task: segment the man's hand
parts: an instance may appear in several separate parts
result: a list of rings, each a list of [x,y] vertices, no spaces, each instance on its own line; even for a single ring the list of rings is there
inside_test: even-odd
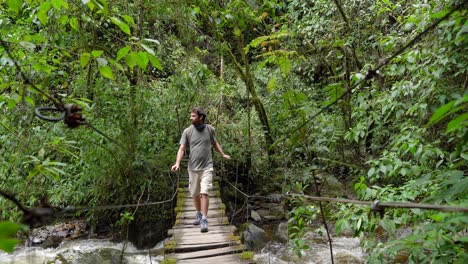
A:
[[[179,165],[176,164],[172,166],[171,171],[175,171],[174,172],[178,170],[179,169]]]
[[[223,154],[222,157],[229,160],[231,159],[231,156],[226,154]]]

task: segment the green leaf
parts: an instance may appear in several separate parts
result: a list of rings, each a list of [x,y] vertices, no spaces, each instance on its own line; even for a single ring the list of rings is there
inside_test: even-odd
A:
[[[96,58],[97,63],[98,61],[98,66],[101,67],[105,66],[109,63],[108,62],[106,59],[98,57],[99,58]]]
[[[276,85],[276,81],[277,81],[275,77],[272,77],[269,81],[267,86],[269,91],[271,92],[275,89]]]
[[[446,15],[449,11],[447,10],[442,10],[442,11],[435,13],[431,14],[431,18],[433,18],[437,19],[441,18]]]
[[[72,28],[77,31],[78,31],[78,27],[79,25],[78,21],[76,17],[73,17],[71,18],[69,23]]]
[[[44,2],[40,5],[39,10],[37,13],[37,16],[41,24],[45,25],[47,24],[48,14],[49,9],[50,11],[51,6],[50,2]]]
[[[130,50],[130,47],[128,46],[126,46],[122,48],[118,51],[116,61],[118,61],[127,55]]]
[[[396,228],[395,224],[392,220],[386,219],[381,219],[380,222],[380,224],[384,230],[386,230],[388,233],[393,234],[395,232]]]
[[[90,53],[92,54],[94,58],[100,57],[103,53],[103,51],[101,50],[94,50]]]
[[[146,50],[149,54],[154,55],[155,55],[155,54],[154,50],[144,44],[140,43],[141,47]]]
[[[7,0],[8,9],[14,12],[18,15],[21,10],[22,1],[20,0]]]
[[[83,69],[88,63],[90,59],[91,55],[88,53],[82,53],[80,57],[80,64]]]
[[[130,29],[128,25],[127,24],[116,17],[112,17],[110,18],[113,23],[119,27],[122,31],[128,35],[131,35]]]
[[[130,69],[134,69],[132,68],[137,65],[137,60],[138,62],[139,57],[138,53],[134,52],[130,52],[126,58],[125,61],[127,65],[128,65]]]
[[[159,41],[154,39],[144,38],[143,40],[145,41],[152,42],[156,44],[160,45],[160,42]]]
[[[438,123],[440,120],[444,118],[447,113],[448,113],[455,103],[455,101],[452,101],[448,103],[437,109],[432,116],[427,125],[430,125]]]
[[[119,71],[123,71],[125,70],[123,66],[121,64],[114,60],[110,59],[109,60],[109,61],[111,64],[113,66],[119,70]]]
[[[107,65],[105,66],[99,67],[99,71],[104,77],[114,80],[114,76],[112,70],[109,65],[108,67]]]
[[[5,222],[0,222],[0,238],[8,238],[16,236],[17,231],[23,227],[19,224],[11,222],[9,222],[3,221]]]
[[[13,252],[15,247],[20,241],[19,239],[13,238],[8,239],[4,238],[0,238],[0,250],[2,250],[6,252],[11,253]]]
[[[375,172],[375,168],[373,166],[370,170],[369,168],[368,175],[369,179]]]
[[[135,25],[134,19],[131,17],[127,15],[122,15],[122,17],[128,24]]]
[[[150,62],[152,65],[154,67],[160,70],[162,70],[162,67],[157,57],[153,55],[149,54],[151,55],[148,55]]]
[[[143,52],[138,52],[139,59],[137,61],[138,66],[143,70],[146,70],[147,64],[148,66],[149,59],[147,53]]]
[[[450,121],[447,126],[446,132],[448,133],[453,132],[453,131],[466,126],[466,122],[468,119],[468,113],[465,113],[461,115]]]

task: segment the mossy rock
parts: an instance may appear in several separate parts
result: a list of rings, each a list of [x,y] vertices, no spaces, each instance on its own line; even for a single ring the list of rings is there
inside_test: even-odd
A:
[[[245,251],[240,254],[240,258],[243,260],[252,260],[254,255],[254,252],[252,251]]]
[[[162,260],[161,264],[176,264],[176,259],[170,258]]]
[[[240,236],[236,236],[236,235],[231,234],[229,235],[229,239],[230,241],[234,241],[240,243],[241,243],[241,239]]]
[[[172,239],[168,241],[164,244],[164,249],[165,253],[172,253],[176,247],[177,244],[175,240],[173,239]]]
[[[251,223],[246,223],[242,224],[239,228],[239,233],[243,233],[246,229],[247,230],[250,224]]]

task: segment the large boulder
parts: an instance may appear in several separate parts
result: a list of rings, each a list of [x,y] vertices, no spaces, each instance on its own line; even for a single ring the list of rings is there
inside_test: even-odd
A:
[[[266,234],[264,230],[258,227],[253,224],[249,224],[245,231],[242,233],[242,237],[244,242],[244,244],[248,250],[257,250],[261,249],[266,245],[267,241],[267,239]]]

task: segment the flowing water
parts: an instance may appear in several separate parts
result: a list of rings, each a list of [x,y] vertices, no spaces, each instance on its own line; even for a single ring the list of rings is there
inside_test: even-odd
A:
[[[65,241],[59,247],[46,249],[37,247],[18,247],[13,254],[7,254],[0,251],[0,264],[50,264],[54,263],[69,264],[94,264],[98,263],[111,264],[117,263],[128,264],[133,264],[160,263],[163,258],[162,251],[163,243],[160,243],[150,250],[138,250],[130,243],[115,243],[108,240],[88,239],[84,240]],[[124,253],[122,257],[122,248]]]
[[[130,243],[115,243],[108,240],[88,239],[84,240],[65,241],[59,247],[46,249],[35,247],[18,247],[13,254],[7,254],[0,251],[0,264],[50,264],[54,263],[67,264],[92,264],[99,263],[112,264],[116,263],[129,264],[150,264],[161,263],[163,257],[162,253],[163,241],[150,250],[138,250]],[[287,263],[310,264],[314,263],[321,264],[331,263],[329,247],[326,243],[310,239],[308,244],[311,248],[302,252],[302,258],[299,258],[295,252],[284,244],[276,242],[270,242],[260,251],[255,254],[253,259],[259,264],[282,264]],[[359,240],[356,238],[336,237],[333,242],[334,259],[336,264],[345,263],[350,264],[364,263],[365,254],[362,251],[359,245]],[[125,246],[123,257],[121,255],[122,250]]]
[[[270,242],[258,253],[253,256],[257,264],[284,264],[288,263],[307,264],[327,264],[331,263],[330,250],[328,244],[323,241],[320,242],[316,240],[306,240],[306,244],[311,248],[301,251],[302,257],[300,257],[289,247],[277,242]],[[360,246],[359,238],[335,237],[332,244],[333,248],[334,262],[336,264],[360,264],[364,263],[365,255]]]

